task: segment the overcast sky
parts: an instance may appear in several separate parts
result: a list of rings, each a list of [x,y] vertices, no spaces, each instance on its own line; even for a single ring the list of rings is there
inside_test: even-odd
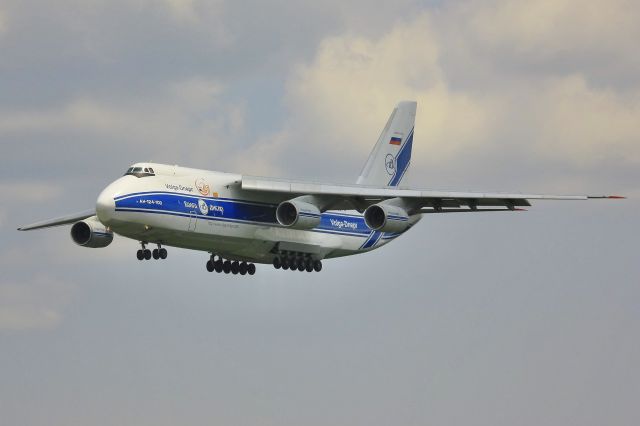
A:
[[[633,0],[452,1],[401,0],[375,5],[365,0],[317,2],[198,0],[60,1],[0,0],[0,378],[0,423],[10,425],[157,425],[194,424],[257,425],[636,425],[640,423],[640,183],[640,3]],[[134,162],[147,160],[249,174],[353,182],[394,105],[405,98],[419,101],[412,164],[407,183],[426,189],[491,190],[560,193],[624,194],[628,201],[538,202],[528,212],[467,215],[430,215],[410,232],[377,252],[326,262],[322,274],[295,274],[261,266],[253,278],[206,273],[206,254],[171,248],[165,262],[137,262],[136,242],[117,237],[107,249],[85,249],[72,244],[66,227],[18,234],[22,224],[93,207],[99,191]]]

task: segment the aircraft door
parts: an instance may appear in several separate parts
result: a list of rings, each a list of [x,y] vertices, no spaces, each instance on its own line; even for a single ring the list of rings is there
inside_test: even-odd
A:
[[[197,212],[195,211],[190,211],[189,223],[188,227],[188,231],[193,232],[196,230],[197,218]]]

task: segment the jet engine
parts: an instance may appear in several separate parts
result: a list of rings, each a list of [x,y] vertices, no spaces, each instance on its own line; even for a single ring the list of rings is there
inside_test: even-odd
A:
[[[409,214],[402,208],[387,204],[373,204],[366,209],[364,213],[364,219],[367,226],[372,230],[386,232],[400,232],[405,230],[409,224]]]
[[[70,232],[72,240],[77,244],[84,247],[97,248],[107,247],[113,240],[113,232],[106,228],[101,222],[97,220],[96,216],[93,216],[73,224]]]
[[[321,218],[321,213],[319,208],[313,204],[295,199],[281,202],[276,209],[276,220],[283,226],[295,229],[312,229],[319,225]]]

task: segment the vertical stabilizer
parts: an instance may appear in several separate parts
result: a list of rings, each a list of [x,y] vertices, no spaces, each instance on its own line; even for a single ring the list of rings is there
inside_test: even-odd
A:
[[[403,101],[396,106],[372,151],[357,181],[357,184],[377,186],[398,186],[409,167],[411,156],[415,118],[417,105],[416,101]]]

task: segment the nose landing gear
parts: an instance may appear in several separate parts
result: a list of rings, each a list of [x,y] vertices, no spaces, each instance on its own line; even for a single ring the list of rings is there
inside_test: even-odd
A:
[[[154,259],[166,259],[168,254],[166,249],[162,248],[160,244],[158,244],[158,248],[153,250],[152,255]]]
[[[166,259],[168,255],[167,249],[161,247],[160,243],[157,244],[158,248],[154,249],[153,251],[146,248],[147,242],[141,242],[141,246],[142,248],[137,251],[136,256],[139,261],[146,260],[150,260],[153,256],[153,259]]]

